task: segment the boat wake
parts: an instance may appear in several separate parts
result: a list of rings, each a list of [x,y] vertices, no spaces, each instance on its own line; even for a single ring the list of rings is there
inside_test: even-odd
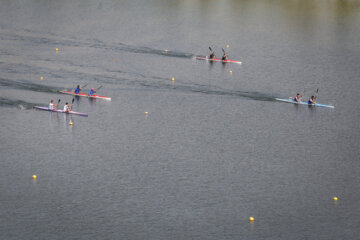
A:
[[[26,30],[22,30],[17,32],[18,33],[10,32],[2,35],[1,39],[11,41],[20,41],[28,43],[26,44],[39,45],[46,45],[55,47],[86,47],[107,50],[111,51],[112,53],[121,52],[127,52],[143,54],[149,54],[160,55],[169,57],[184,58],[191,58],[195,56],[194,54],[190,53],[186,53],[178,51],[173,51],[164,49],[162,50],[144,46],[136,46],[120,42],[116,43],[112,42],[105,42],[98,39],[78,39],[75,37],[65,37],[54,34],[49,34],[45,37],[46,36],[38,37],[37,33]]]
[[[147,88],[155,90],[164,90],[179,91],[189,93],[196,93],[221,96],[237,97],[246,98],[254,100],[265,101],[275,101],[275,97],[264,93],[253,91],[246,91],[225,89],[217,86],[204,85],[200,84],[188,83],[182,82],[182,80],[177,80],[176,85],[169,83],[168,84],[169,80],[165,78],[155,77],[151,77],[152,81],[135,80],[129,81],[123,80],[123,83],[131,85],[140,85]],[[146,78],[149,79],[149,77]]]
[[[26,102],[21,100],[8,99],[1,97],[0,98],[0,107],[10,107],[17,108],[21,110],[26,110],[34,108],[32,107],[38,104]]]
[[[89,47],[98,48],[114,51],[119,51],[119,52],[123,51],[127,52],[143,54],[147,54],[160,55],[169,57],[184,58],[193,58],[194,54],[190,53],[186,53],[178,51],[161,50],[148,47],[140,46],[133,46],[128,44],[120,43],[107,44],[98,40],[92,40],[93,43],[89,42]]]
[[[60,88],[42,85],[29,82],[26,82],[16,81],[0,78],[0,86],[3,86],[11,88],[27,90],[39,92],[56,93],[60,90],[62,90]]]

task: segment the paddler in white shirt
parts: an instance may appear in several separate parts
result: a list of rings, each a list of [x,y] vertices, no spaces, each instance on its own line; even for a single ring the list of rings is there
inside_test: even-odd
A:
[[[56,110],[58,104],[54,104],[54,102],[52,99],[49,104],[49,109],[52,110]]]
[[[70,112],[71,111],[70,104],[69,105],[67,101],[66,104],[64,106],[63,110],[66,112]]]

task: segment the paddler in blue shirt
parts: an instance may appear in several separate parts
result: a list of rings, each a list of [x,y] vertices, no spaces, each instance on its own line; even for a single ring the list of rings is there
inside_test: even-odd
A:
[[[95,88],[91,88],[89,94],[89,96],[91,96],[95,94],[97,92],[93,89]]]
[[[315,102],[316,97],[315,96],[311,96],[310,100],[309,98],[308,104],[316,104],[316,100]]]
[[[81,90],[80,85],[77,85],[77,86],[74,91],[75,94],[79,94]]]
[[[293,100],[296,102],[300,102],[301,100],[302,95],[301,95],[298,93],[297,93],[295,98]]]

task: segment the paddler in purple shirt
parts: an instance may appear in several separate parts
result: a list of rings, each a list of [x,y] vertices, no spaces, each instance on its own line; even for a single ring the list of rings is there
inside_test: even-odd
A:
[[[311,96],[311,97],[308,102],[308,104],[313,104],[311,105],[316,104],[316,100],[315,102],[316,97],[315,96]]]
[[[298,93],[297,93],[295,98],[293,100],[296,102],[300,102],[301,100],[302,95],[301,95]]]

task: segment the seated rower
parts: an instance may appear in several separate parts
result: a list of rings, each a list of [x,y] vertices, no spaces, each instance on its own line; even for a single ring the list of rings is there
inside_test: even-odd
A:
[[[298,93],[297,93],[295,98],[293,100],[296,102],[300,102],[301,100],[302,95],[301,95]]]
[[[211,59],[215,58],[215,54],[212,50],[209,56],[209,59]]]
[[[71,110],[70,106],[67,101],[66,104],[64,106],[63,110],[66,112],[70,112]]]
[[[81,90],[80,85],[77,85],[77,86],[74,91],[75,94],[79,94]]]
[[[227,56],[225,52],[224,53],[222,57],[222,61],[223,61],[227,60]]]
[[[92,89],[91,87],[89,94],[89,96],[93,96],[96,92],[93,87]]]
[[[58,104],[54,104],[54,102],[52,99],[49,104],[49,109],[52,110],[56,110]]]
[[[308,104],[316,104],[316,100],[315,102],[316,97],[315,96],[311,96],[310,100],[309,98]]]

